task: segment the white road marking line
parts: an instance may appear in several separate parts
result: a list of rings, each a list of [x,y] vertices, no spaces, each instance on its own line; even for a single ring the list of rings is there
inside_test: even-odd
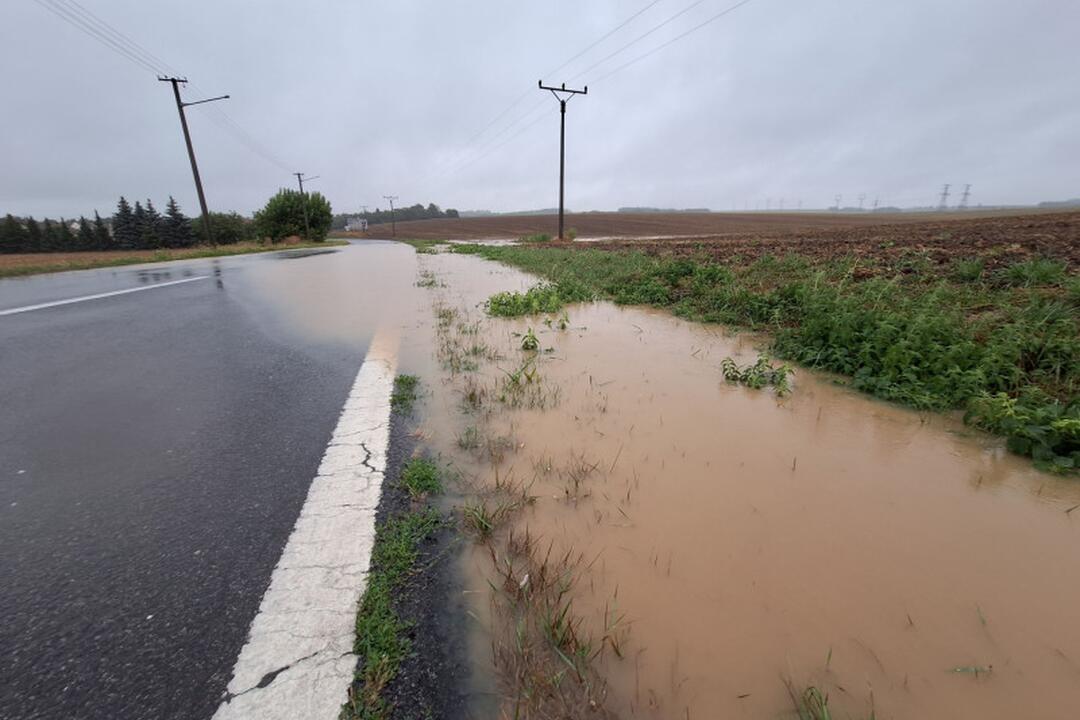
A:
[[[375,533],[375,513],[380,498],[389,440],[390,399],[395,375],[398,337],[377,332],[356,378],[299,517],[288,540],[235,665],[227,696],[214,715],[214,720],[231,720],[235,718],[336,720],[353,678],[357,658],[353,652],[357,606],[365,588]]]
[[[211,276],[197,276],[173,281],[160,282],[150,285],[102,293],[14,308],[0,311],[0,316],[10,315],[93,300],[164,287],[186,283],[209,278]]]

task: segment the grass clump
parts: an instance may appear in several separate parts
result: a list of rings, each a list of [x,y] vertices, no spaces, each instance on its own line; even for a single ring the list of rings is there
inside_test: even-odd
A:
[[[1030,260],[1016,263],[1003,270],[1001,274],[1001,280],[1008,285],[1028,288],[1032,287],[1058,284],[1065,278],[1066,270],[1065,264],[1059,261],[1043,258],[1037,258]]]
[[[525,293],[513,292],[501,292],[494,295],[486,302],[486,309],[490,315],[498,317],[516,317],[546,313],[555,313],[563,308],[563,300],[556,285],[542,284],[529,289]]]
[[[431,508],[390,518],[378,531],[372,553],[371,569],[356,621],[356,638],[354,649],[359,658],[356,685],[350,689],[350,697],[342,712],[342,717],[352,720],[383,720],[390,717],[392,709],[383,698],[383,690],[396,675],[402,660],[409,652],[411,645],[408,635],[411,624],[400,618],[393,605],[393,599],[414,569],[419,556],[421,543],[432,536],[444,522],[438,512]]]
[[[440,478],[440,472],[436,464],[430,460],[423,458],[413,458],[405,467],[401,476],[401,483],[413,500],[419,500],[426,496],[442,493],[442,484]]]
[[[417,394],[419,383],[419,378],[413,375],[403,374],[395,377],[390,403],[392,409],[400,412],[407,413],[411,412],[417,398]]]
[[[970,283],[979,281],[983,275],[985,264],[983,258],[967,258],[954,261],[952,269],[953,278],[958,282]]]
[[[519,242],[524,243],[546,243],[551,241],[551,235],[546,233],[535,233],[537,234],[526,235],[519,238]]]

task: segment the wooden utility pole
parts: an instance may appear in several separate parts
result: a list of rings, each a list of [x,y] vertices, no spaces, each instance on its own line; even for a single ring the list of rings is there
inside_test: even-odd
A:
[[[206,103],[229,98],[229,95],[225,95],[198,101],[185,103],[181,99],[178,85],[187,83],[186,78],[158,76],[158,80],[171,83],[179,115],[196,187],[201,210],[204,228],[208,242],[213,245],[213,239],[209,213],[188,127],[184,110],[188,106]]]
[[[396,238],[396,225],[394,205],[393,206],[394,201],[398,199],[398,196],[382,196],[389,201],[391,213],[392,225],[392,236]]]
[[[300,172],[294,173],[298,181],[301,198],[303,215],[305,226],[305,241],[310,243],[310,229],[306,195],[304,189],[303,184],[305,180],[309,181],[317,179],[320,176],[304,177],[304,173]]]
[[[560,159],[558,239],[564,239],[564,187],[565,165],[565,123],[566,107],[568,100],[577,94],[586,95],[588,90],[586,85],[583,90],[567,89],[564,82],[559,88],[546,86],[539,80],[538,87],[542,90],[550,90],[560,104],[561,121],[560,126]]]

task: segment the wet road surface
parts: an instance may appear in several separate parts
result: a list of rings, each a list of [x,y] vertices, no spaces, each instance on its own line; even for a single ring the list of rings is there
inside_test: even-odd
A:
[[[306,257],[263,255],[100,270],[0,281],[0,590],[0,718],[209,718],[218,704],[270,576],[293,525],[380,316],[379,300],[394,283],[413,282],[412,250],[402,245],[369,244]],[[403,257],[397,275],[370,261],[372,252]],[[12,310],[93,295],[104,297],[18,312]]]

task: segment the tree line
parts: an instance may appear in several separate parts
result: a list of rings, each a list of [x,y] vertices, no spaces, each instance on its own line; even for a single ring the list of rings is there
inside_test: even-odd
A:
[[[393,216],[396,221],[402,222],[406,221],[445,218],[459,218],[458,210],[450,208],[444,211],[437,205],[433,203],[424,206],[418,203],[411,206],[399,207],[394,209]],[[374,212],[345,213],[333,216],[333,222],[331,228],[335,230],[343,230],[348,220],[354,217],[361,217],[367,219],[369,224],[373,225],[391,222],[391,211],[377,208]]]
[[[211,244],[203,223],[186,217],[171,196],[162,214],[151,201],[130,203],[122,196],[112,217],[104,219],[95,211],[92,221],[82,216],[76,221],[17,217],[8,213],[0,223],[0,253],[34,253],[91,251],[169,249]],[[269,200],[253,219],[234,213],[209,212],[214,244],[225,245],[248,241],[270,240],[275,243],[294,236],[314,241],[324,240],[331,228],[332,210],[329,202],[320,193],[301,193],[290,189],[282,189]]]
[[[8,214],[0,224],[0,252],[23,253],[180,248],[195,245],[197,238],[190,221],[180,210],[175,200],[170,197],[164,214],[160,214],[149,199],[145,205],[137,201],[134,207],[122,196],[115,212],[107,222],[95,211],[93,221],[81,216],[77,221],[45,219],[39,221],[32,217],[20,218]]]

